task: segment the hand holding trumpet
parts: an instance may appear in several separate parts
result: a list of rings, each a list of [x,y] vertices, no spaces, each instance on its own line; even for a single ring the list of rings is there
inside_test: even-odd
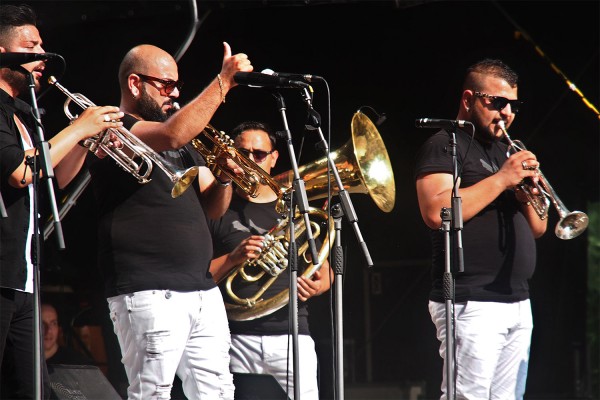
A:
[[[514,153],[508,158],[499,171],[498,174],[505,177],[505,184],[507,189],[513,189],[518,192],[521,185],[525,179],[531,179],[535,186],[539,181],[539,172],[538,174],[539,163],[536,157],[532,152],[526,150]],[[539,191],[536,187],[532,187],[532,194],[536,195],[540,195]],[[524,198],[519,198],[519,194],[516,195],[518,199],[523,202],[527,201],[524,195],[520,195]]]
[[[120,120],[124,115],[124,113],[120,111],[118,107],[112,106],[93,106],[84,110],[81,115],[71,121],[70,129],[72,134],[76,136],[79,141],[91,138],[108,129],[121,127],[123,124]],[[116,140],[116,136],[111,139]],[[117,145],[117,143],[113,143],[113,145]]]

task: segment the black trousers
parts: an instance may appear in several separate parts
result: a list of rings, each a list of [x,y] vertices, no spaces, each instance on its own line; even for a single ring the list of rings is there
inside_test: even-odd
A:
[[[22,292],[6,288],[0,288],[0,356],[2,360],[0,376],[1,399],[34,399],[35,391],[35,362],[34,353],[35,349],[34,342],[35,338],[34,329],[34,294]],[[43,399],[50,399],[50,390],[48,374],[44,357],[42,352],[40,369],[42,378]],[[42,332],[39,337],[43,337]]]

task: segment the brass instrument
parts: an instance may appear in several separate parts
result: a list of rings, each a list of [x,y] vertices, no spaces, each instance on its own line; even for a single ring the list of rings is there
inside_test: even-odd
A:
[[[388,154],[383,141],[376,127],[366,115],[360,112],[356,112],[353,117],[351,125],[351,139],[339,149],[331,153],[345,189],[350,193],[362,193],[369,194],[378,207],[385,212],[391,212],[395,204],[395,185],[393,172]],[[328,161],[326,156],[307,165],[299,167],[299,174],[305,182],[308,200],[312,200],[326,197],[328,193]],[[292,170],[276,175],[273,179],[283,187],[290,187],[294,178]],[[335,191],[339,191],[335,181],[331,179]]]
[[[284,289],[268,299],[262,297],[265,292],[288,266],[288,256],[289,238],[288,219],[284,219],[264,235],[265,239],[260,255],[254,259],[249,259],[235,267],[224,279],[227,295],[225,299],[225,305],[229,321],[246,321],[262,317],[278,310],[285,306],[289,301],[289,289]],[[327,258],[335,236],[334,220],[328,220],[327,212],[310,206],[307,213],[313,218],[310,223],[314,239],[318,238],[321,234],[319,223],[313,220],[317,218],[327,223],[327,231],[324,235],[317,262],[310,262],[302,274],[302,276],[309,278],[318,270]],[[235,294],[236,286],[239,282],[233,282],[237,278],[242,278],[241,283],[251,285],[265,277],[266,279],[253,296],[242,298]],[[301,240],[306,228],[303,217],[297,211],[294,219],[295,229],[294,233],[297,240]],[[306,257],[309,242],[305,241],[298,248],[298,258]],[[232,303],[226,301],[231,299]]]
[[[253,198],[257,196],[261,184],[269,186],[278,196],[278,201],[276,207],[277,213],[284,214],[286,211],[286,206],[283,198],[286,192],[273,180],[271,176],[252,160],[240,152],[234,147],[232,139],[222,131],[219,131],[210,125],[206,125],[208,126],[195,138],[191,142],[194,149],[202,155],[206,162],[207,166],[215,175],[219,174],[223,174],[227,176],[243,191],[249,196]],[[241,175],[238,175],[220,166],[216,160],[223,155],[231,159],[245,172]]]
[[[115,160],[118,166],[131,174],[142,184],[150,182],[151,178],[149,178],[153,168],[153,163],[160,167],[174,184],[171,194],[173,198],[180,196],[193,182],[199,171],[197,165],[184,170],[179,170],[124,127],[110,128],[91,138],[86,139],[82,144],[95,154],[101,150]],[[56,87],[68,97],[64,104],[64,113],[72,121],[79,117],[71,113],[69,109],[70,103],[74,103],[84,110],[91,106],[96,105],[80,93],[72,93],[59,83],[54,76],[50,76],[48,82]],[[119,148],[111,145],[111,133],[115,135],[123,146]],[[128,150],[132,155],[127,154]]]
[[[287,268],[289,240],[288,220],[284,219],[265,235],[265,246],[257,258],[247,260],[233,268],[225,278],[225,286],[226,290],[225,303],[229,320],[237,321],[252,320],[269,314],[285,306],[289,301],[289,289],[285,289],[267,300],[262,296],[279,275]],[[376,128],[364,114],[357,112],[352,119],[352,139],[338,150],[331,153],[345,188],[351,193],[368,193],[379,208],[385,212],[392,211],[395,201],[395,186],[393,173],[386,148]],[[302,275],[309,278],[318,270],[327,257],[335,237],[334,223],[323,210],[310,207],[311,227],[315,240],[322,234],[319,224],[313,220],[318,218],[327,222],[317,262],[310,262]],[[299,167],[300,176],[305,182],[307,196],[311,200],[327,197],[327,158]],[[256,286],[259,279],[265,279],[254,296],[243,298],[235,294],[236,285],[247,284]],[[290,190],[292,177],[291,173],[282,173],[270,179],[280,187],[279,192]],[[295,236],[298,242],[302,241],[301,235],[307,229],[298,211],[295,218]],[[305,240],[298,248],[298,255],[304,259],[308,244]]]
[[[555,228],[555,233],[558,238],[565,240],[575,238],[585,231],[589,222],[588,216],[584,212],[578,211],[569,212],[539,168],[536,168],[539,178],[537,183],[528,178],[518,185],[519,189],[524,191],[528,199],[541,220],[547,217],[550,204],[551,202],[558,212],[560,219]],[[513,141],[508,134],[503,119],[497,123],[504,135],[509,145],[509,152],[515,153],[526,149],[522,142],[518,140]],[[538,190],[539,195],[532,192],[534,188]]]

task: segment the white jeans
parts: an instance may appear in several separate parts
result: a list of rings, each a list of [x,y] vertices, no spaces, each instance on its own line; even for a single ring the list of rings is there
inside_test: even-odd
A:
[[[256,335],[243,335],[231,334],[232,343],[230,352],[231,358],[231,371],[238,373],[248,373],[269,374],[275,377],[283,389],[287,392],[290,399],[294,399],[293,353],[292,344],[292,337],[287,335],[260,336]],[[301,400],[318,400],[317,359],[314,341],[309,335],[298,335],[298,343],[300,396]]]
[[[530,300],[514,303],[476,302],[459,303],[455,304],[455,379],[457,400],[502,400],[519,400],[523,398],[525,390],[533,325]],[[440,354],[444,362],[441,400],[446,400],[446,324],[445,303],[438,303],[429,301],[429,310],[437,331],[437,338],[441,341]]]
[[[223,300],[219,288],[214,288],[208,291],[180,292],[161,290],[144,291],[108,298],[111,318],[122,351],[122,361],[129,381],[128,396],[129,400],[169,399],[175,373],[182,379],[184,393],[190,399],[234,399],[233,377],[229,370],[229,354],[230,340],[229,329]]]

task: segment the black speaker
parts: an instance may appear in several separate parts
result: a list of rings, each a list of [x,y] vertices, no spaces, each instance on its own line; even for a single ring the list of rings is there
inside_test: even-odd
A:
[[[103,374],[98,367],[87,365],[65,365],[58,364],[54,365],[48,365],[48,370],[52,392],[51,399],[68,400],[84,399],[121,400],[121,398],[116,391]]]
[[[278,382],[272,375],[264,374],[240,373],[233,373],[233,378],[235,387],[234,400],[290,400],[285,391]]]

